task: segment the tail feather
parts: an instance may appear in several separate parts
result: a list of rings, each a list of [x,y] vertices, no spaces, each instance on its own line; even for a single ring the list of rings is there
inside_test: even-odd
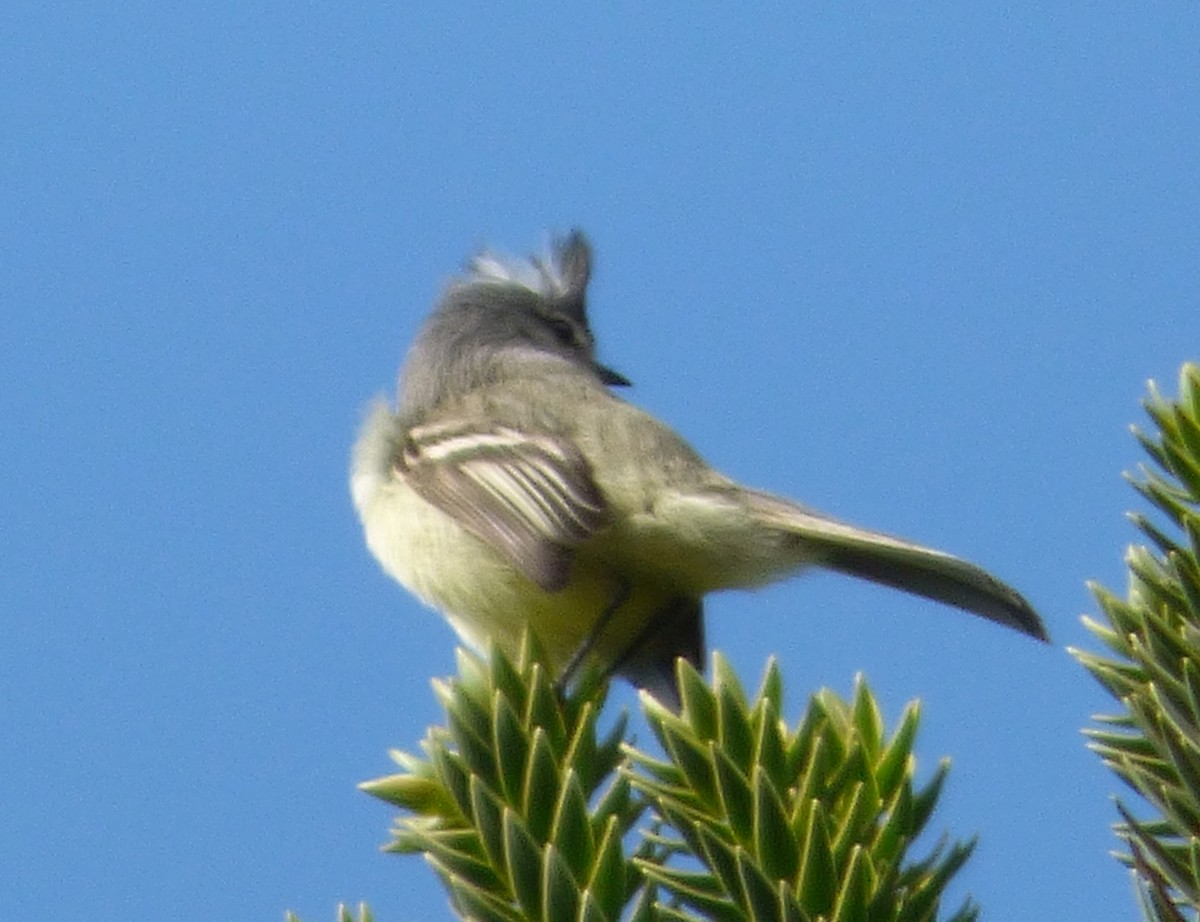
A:
[[[1042,620],[1027,600],[1014,589],[977,566],[954,556],[898,538],[843,523],[768,494],[752,493],[752,501],[759,515],[772,521],[802,543],[806,561],[856,577],[899,589],[965,610],[1022,632],[1042,641],[1049,639]]]

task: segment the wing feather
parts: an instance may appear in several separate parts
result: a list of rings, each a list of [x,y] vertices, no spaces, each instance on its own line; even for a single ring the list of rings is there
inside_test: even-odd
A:
[[[552,434],[523,432],[503,426],[484,427],[461,420],[416,426],[409,431],[393,471],[427,501],[446,512],[468,530],[506,556],[525,575],[547,591],[561,589],[567,582],[575,548],[609,523],[609,508],[586,459],[570,441]]]

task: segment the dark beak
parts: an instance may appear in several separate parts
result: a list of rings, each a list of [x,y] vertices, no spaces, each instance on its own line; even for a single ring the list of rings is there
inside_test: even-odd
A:
[[[603,383],[609,386],[617,386],[621,387],[632,386],[632,382],[623,375],[608,367],[595,363],[594,367],[600,378]]]

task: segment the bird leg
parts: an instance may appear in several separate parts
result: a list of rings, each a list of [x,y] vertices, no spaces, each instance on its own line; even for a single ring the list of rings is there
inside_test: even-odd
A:
[[[624,579],[617,583],[613,597],[600,614],[588,634],[572,655],[556,682],[556,688],[560,695],[564,694],[571,680],[587,656],[594,648],[599,638],[621,606],[628,600],[631,592],[630,584]]]

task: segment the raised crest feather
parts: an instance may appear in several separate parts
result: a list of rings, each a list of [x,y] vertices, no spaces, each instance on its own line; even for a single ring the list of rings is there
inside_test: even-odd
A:
[[[591,273],[591,248],[585,236],[578,229],[554,240],[545,256],[511,257],[486,250],[469,261],[467,274],[455,280],[452,288],[498,284],[520,286],[542,297],[559,302],[581,314],[586,289]]]

